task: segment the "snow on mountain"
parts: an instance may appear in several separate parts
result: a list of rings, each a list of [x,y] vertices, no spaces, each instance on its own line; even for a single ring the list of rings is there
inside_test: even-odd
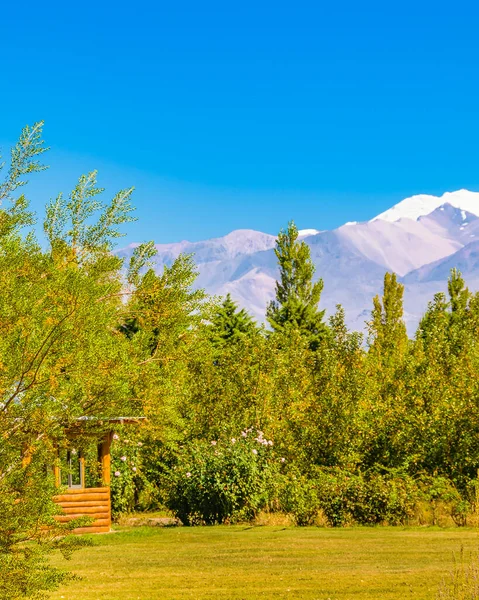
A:
[[[320,230],[312,229],[304,229],[298,231],[298,238],[303,238],[318,234],[318,233],[322,233],[321,232]]]
[[[439,197],[420,195],[406,199],[371,221],[360,223],[350,222],[332,231],[309,229],[300,230],[299,235],[310,247],[317,277],[322,277],[325,283],[320,305],[331,315],[337,303],[341,303],[345,309],[348,326],[362,331],[370,315],[373,296],[381,292],[384,272],[395,271],[405,284],[405,319],[411,335],[434,292],[446,290],[449,269],[455,266],[463,270],[470,289],[479,289],[479,193],[460,190]],[[193,253],[199,274],[195,285],[214,295],[225,295],[229,292],[239,305],[248,309],[258,321],[264,321],[266,306],[274,296],[275,282],[278,276],[277,260],[274,252],[275,236],[252,230],[236,230],[223,237],[195,242],[186,241],[170,244],[156,244],[158,254],[154,261],[154,268],[160,273],[165,265],[170,265],[180,253]],[[133,244],[117,252],[120,256],[128,258],[137,244]]]
[[[417,220],[421,217],[429,214],[445,204],[449,204],[454,207],[461,209],[474,215],[479,216],[479,192],[472,192],[464,189],[453,192],[446,192],[440,197],[431,195],[421,194],[410,197],[403,200],[388,210],[375,217],[372,221],[380,220],[394,222],[400,219],[405,218],[413,220]]]

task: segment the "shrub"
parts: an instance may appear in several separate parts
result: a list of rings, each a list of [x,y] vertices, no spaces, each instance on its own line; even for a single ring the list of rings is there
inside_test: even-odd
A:
[[[277,467],[273,455],[272,442],[264,438],[262,432],[249,429],[236,438],[228,440],[193,441],[182,448],[178,454],[176,463],[169,471],[163,480],[165,505],[186,525],[223,523],[228,520],[251,519],[265,506],[272,495]]]
[[[141,492],[149,489],[151,486],[143,473],[141,451],[143,444],[131,431],[127,433],[120,430],[114,436],[111,451],[111,496],[112,516],[116,519],[119,515],[131,512],[139,505],[140,497]]]
[[[359,495],[354,503],[352,512],[354,520],[359,523],[368,524],[376,524],[385,522],[391,525],[403,524],[413,517],[415,505],[418,497],[418,487],[415,481],[408,475],[399,471],[390,471],[384,474],[378,473],[370,474],[364,478],[359,486]]]
[[[279,493],[279,500],[281,510],[291,515],[296,525],[302,526],[311,525],[314,523],[320,509],[320,503],[315,483],[298,474],[291,474],[283,480]]]
[[[353,522],[360,524],[377,524],[385,522],[394,525],[404,523],[413,516],[418,493],[418,487],[412,478],[404,473],[393,471],[383,474],[377,472],[362,474],[354,474],[338,469],[318,470],[316,477],[316,487],[320,506],[331,526],[340,526]]]
[[[441,508],[445,508],[457,526],[466,526],[467,518],[472,511],[475,505],[476,491],[476,481],[472,480],[461,495],[452,481],[445,477],[439,476],[434,477],[423,477],[421,481],[421,487],[423,498],[428,502],[431,507],[433,524],[436,525],[438,521],[438,515]]]

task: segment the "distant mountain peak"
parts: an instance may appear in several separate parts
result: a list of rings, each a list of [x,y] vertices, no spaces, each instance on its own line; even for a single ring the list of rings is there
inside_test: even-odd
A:
[[[479,192],[474,192],[464,189],[452,192],[447,192],[440,196],[421,194],[410,197],[403,200],[388,210],[375,217],[372,221],[380,220],[384,221],[395,222],[405,218],[416,221],[421,217],[428,215],[445,204],[448,204],[463,211],[479,216]]]
[[[316,229],[304,229],[298,231],[298,237],[301,238],[310,237],[308,236],[316,235],[319,233],[321,233],[321,231]]]

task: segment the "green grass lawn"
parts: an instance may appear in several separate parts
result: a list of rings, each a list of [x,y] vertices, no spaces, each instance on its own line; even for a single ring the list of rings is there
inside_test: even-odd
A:
[[[51,595],[53,600],[166,600],[193,599],[230,600],[271,599],[342,600],[435,599],[440,580],[453,568],[453,553],[459,554],[462,545],[467,555],[479,548],[478,530],[466,529],[442,530],[431,528],[360,528],[342,529],[227,526],[188,528],[119,528],[115,533],[95,536],[95,547],[80,550],[67,565],[83,579]]]

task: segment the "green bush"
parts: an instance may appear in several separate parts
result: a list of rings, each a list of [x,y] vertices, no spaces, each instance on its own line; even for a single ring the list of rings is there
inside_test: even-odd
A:
[[[292,474],[284,478],[279,490],[279,502],[281,510],[291,515],[296,525],[302,526],[311,525],[314,523],[320,509],[320,503],[317,490],[315,483],[309,480],[305,477],[297,474]]]
[[[413,516],[418,494],[418,486],[410,476],[400,472],[354,474],[338,469],[319,470],[315,478],[319,504],[331,526],[341,526],[351,522],[362,524],[373,524],[386,523],[394,525],[404,523]]]
[[[452,518],[456,525],[461,526],[466,525],[468,515],[475,509],[477,493],[477,480],[471,480],[461,494],[451,480],[442,476],[426,476],[421,479],[421,489],[423,498],[430,504],[432,511],[433,525],[437,524],[439,510],[445,508],[447,512]]]
[[[212,524],[235,520],[250,519],[266,506],[272,494],[278,462],[274,458],[272,441],[266,440],[261,432],[248,429],[236,438],[228,440],[193,441],[179,451],[176,463],[168,472],[161,483],[164,487],[164,503],[185,525],[196,524]]]
[[[143,444],[140,439],[131,432],[120,430],[113,437],[113,441],[111,449],[111,496],[112,516],[115,518],[122,514],[131,512],[139,506],[141,492],[148,489],[152,486],[146,479],[142,465],[142,448]]]

